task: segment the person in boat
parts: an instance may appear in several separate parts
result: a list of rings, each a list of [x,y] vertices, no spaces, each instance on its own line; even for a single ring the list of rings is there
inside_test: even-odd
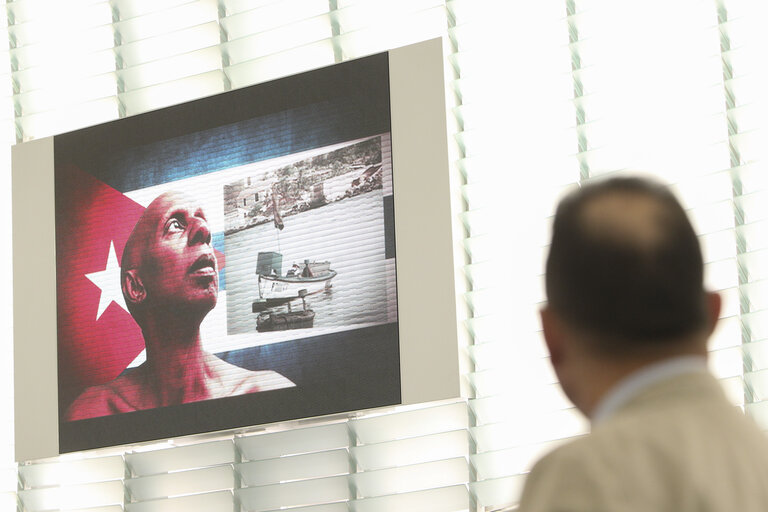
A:
[[[203,349],[200,331],[201,322],[218,302],[218,265],[211,243],[211,234],[203,210],[190,197],[172,192],[160,195],[146,209],[128,239],[121,260],[121,288],[128,310],[141,329],[146,349],[146,361],[138,367],[124,372],[111,382],[87,388],[70,406],[64,417],[69,421],[251,393],[295,386],[293,382],[274,371],[251,371],[228,363]]]

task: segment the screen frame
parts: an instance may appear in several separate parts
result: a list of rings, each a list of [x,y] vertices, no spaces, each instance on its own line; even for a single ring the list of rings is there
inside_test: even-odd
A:
[[[388,52],[394,198],[401,390],[401,404],[406,405],[460,397],[454,254],[452,234],[442,39],[435,39]],[[24,461],[59,455],[56,337],[56,281],[53,136],[16,145],[12,151],[14,326],[15,420],[16,461]],[[26,285],[24,277],[35,275],[35,287]],[[30,219],[34,219],[34,229],[30,229]]]

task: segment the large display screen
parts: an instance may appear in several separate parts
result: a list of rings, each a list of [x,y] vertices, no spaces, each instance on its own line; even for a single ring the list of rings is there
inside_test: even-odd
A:
[[[53,137],[53,196],[55,247],[55,323],[58,453],[409,403],[403,388],[414,385],[404,355],[422,350],[414,343],[404,347],[400,319],[398,229],[406,220],[397,209],[398,182],[396,133],[392,129],[390,54],[384,53]],[[415,267],[438,265],[436,258],[418,262]],[[430,191],[416,192],[416,197],[430,198]],[[449,397],[453,392],[434,394],[435,399]]]

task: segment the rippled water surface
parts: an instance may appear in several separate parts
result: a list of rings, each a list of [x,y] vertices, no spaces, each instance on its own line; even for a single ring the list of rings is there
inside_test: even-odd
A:
[[[257,226],[225,237],[227,306],[227,334],[256,333],[256,314],[251,312],[252,303],[258,296],[256,267],[258,251],[275,251],[283,254],[282,273],[286,272],[294,262],[301,262],[305,259],[331,262],[331,269],[338,271],[330,289],[307,298],[307,305],[315,311],[314,327],[345,327],[361,324],[393,321],[395,303],[393,262],[384,258],[385,248],[382,190],[376,190],[284,218],[285,229],[278,232],[272,223]],[[294,308],[301,308],[301,300],[294,302]],[[286,311],[284,307],[275,311]]]

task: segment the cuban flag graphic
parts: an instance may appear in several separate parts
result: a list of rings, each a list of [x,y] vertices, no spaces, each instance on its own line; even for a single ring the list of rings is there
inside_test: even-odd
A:
[[[149,203],[166,189],[193,192],[194,184],[179,183],[145,189],[126,194],[119,191],[73,165],[57,168],[57,203],[62,205],[57,214],[57,298],[60,401],[66,404],[87,387],[105,383],[114,379],[128,367],[140,364],[144,359],[144,344],[140,329],[127,310],[120,286],[120,263],[125,244],[134,226]],[[220,292],[224,292],[224,260],[221,232],[214,234],[213,240],[220,276]],[[206,322],[211,339],[220,339],[223,333],[215,328],[216,320]]]

